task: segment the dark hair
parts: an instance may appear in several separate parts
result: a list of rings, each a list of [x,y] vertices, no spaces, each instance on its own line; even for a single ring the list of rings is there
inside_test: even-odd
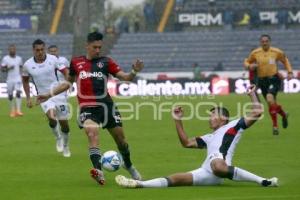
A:
[[[229,121],[229,115],[230,117],[228,109],[224,108],[226,107],[221,107],[217,106],[219,107],[214,107],[210,110],[211,112],[216,111],[217,111],[218,114],[223,116],[227,118],[226,123],[230,122]]]
[[[54,48],[58,48],[57,45],[51,45],[47,48],[49,49]]]
[[[271,42],[271,36],[267,34],[262,34],[260,37],[261,40],[263,37],[267,37]]]
[[[45,45],[45,42],[44,41],[40,39],[36,39],[32,44],[33,49],[35,46],[36,45]]]
[[[96,41],[102,40],[103,38],[103,34],[99,32],[91,32],[93,33],[89,33],[87,37],[87,42],[90,43]]]

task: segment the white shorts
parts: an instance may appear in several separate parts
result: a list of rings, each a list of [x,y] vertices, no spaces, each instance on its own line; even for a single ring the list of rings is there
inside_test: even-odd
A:
[[[56,112],[56,118],[59,120],[66,120],[69,118],[70,114],[70,110],[68,105],[67,100],[66,98],[62,98],[56,96],[49,99],[45,102],[41,103],[41,106],[44,112],[45,113],[46,113],[51,109],[55,110]]]
[[[12,95],[15,89],[17,91],[21,91],[22,85],[21,81],[7,81],[7,93],[10,95]]]
[[[191,173],[193,177],[193,185],[197,186],[206,185],[218,185],[222,183],[223,181],[223,179],[216,176],[212,173],[203,168],[198,168],[198,169],[188,172]]]

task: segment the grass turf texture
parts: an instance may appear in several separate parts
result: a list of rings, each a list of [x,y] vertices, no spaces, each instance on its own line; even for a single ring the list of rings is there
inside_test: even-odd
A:
[[[30,110],[23,107],[25,116],[13,119],[8,117],[8,103],[6,99],[0,99],[1,110],[0,117],[1,128],[0,157],[0,199],[56,200],[123,199],[133,200],[138,199],[172,199],[233,200],[237,199],[250,200],[277,199],[300,199],[300,170],[300,137],[299,128],[300,114],[299,94],[288,95],[279,94],[278,100],[290,114],[290,127],[286,130],[281,128],[279,136],[272,136],[271,121],[267,112],[262,120],[245,132],[236,150],[233,164],[262,176],[269,177],[277,176],[280,181],[280,188],[264,188],[252,183],[239,183],[226,180],[222,186],[198,187],[185,187],[154,189],[127,189],[121,188],[115,184],[114,177],[118,174],[129,175],[122,169],[114,173],[106,172],[106,185],[101,187],[89,177],[89,170],[91,166],[88,155],[87,139],[84,133],[77,127],[75,114],[71,120],[71,134],[70,145],[72,153],[71,158],[65,158],[55,150],[55,141],[39,106]],[[145,179],[165,176],[177,172],[184,172],[198,168],[206,156],[206,150],[186,149],[181,147],[175,131],[175,127],[168,111],[162,112],[162,120],[153,120],[153,108],[149,106],[142,106],[139,120],[134,119],[123,121],[125,133],[129,143],[134,164],[140,171]],[[162,107],[168,109],[171,102],[191,102],[194,106],[199,102],[209,101],[214,102],[223,102],[224,106],[228,107],[232,115],[236,115],[238,102],[244,103],[249,101],[248,96],[238,95],[218,96],[213,99],[205,97],[174,97],[157,99],[149,98],[116,99],[115,102],[129,102],[133,104],[150,101],[158,104],[167,103]],[[210,132],[207,121],[201,121],[195,119],[183,122],[189,136],[201,135]],[[117,149],[112,139],[106,130],[100,130],[100,137],[101,148],[102,152]],[[207,106],[199,108],[199,112],[203,114]],[[76,99],[69,100],[76,109]],[[131,115],[121,111],[125,118]],[[186,115],[190,114],[188,106],[184,106],[187,110]],[[120,105],[120,110],[128,108]]]

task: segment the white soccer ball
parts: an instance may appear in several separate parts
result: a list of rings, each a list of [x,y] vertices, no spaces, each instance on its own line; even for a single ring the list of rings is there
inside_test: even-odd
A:
[[[122,156],[118,153],[115,151],[111,150],[106,152],[105,152],[101,158],[101,162],[102,168],[108,171],[117,171],[123,163]]]

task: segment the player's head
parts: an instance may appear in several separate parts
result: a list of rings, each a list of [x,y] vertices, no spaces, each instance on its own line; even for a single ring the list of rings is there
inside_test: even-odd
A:
[[[229,112],[226,108],[222,107],[213,107],[210,111],[210,118],[209,120],[210,128],[215,129],[213,130],[217,129],[222,126],[228,123],[229,119]]]
[[[14,57],[16,54],[16,45],[14,44],[10,44],[8,47],[8,51],[10,56]]]
[[[87,37],[87,43],[86,47],[87,51],[87,55],[89,59],[92,59],[100,57],[101,47],[102,49],[102,43],[103,35],[101,33],[97,32],[91,32],[93,33],[89,33]]]
[[[59,50],[57,46],[55,45],[50,45],[48,48],[48,53],[57,57],[58,57],[59,53]]]
[[[32,44],[34,57],[37,61],[42,61],[44,60],[46,55],[45,48],[45,42],[40,39],[35,40]]]
[[[260,41],[261,46],[264,50],[268,50],[270,47],[271,39],[270,35],[264,34],[262,36],[261,34]]]

